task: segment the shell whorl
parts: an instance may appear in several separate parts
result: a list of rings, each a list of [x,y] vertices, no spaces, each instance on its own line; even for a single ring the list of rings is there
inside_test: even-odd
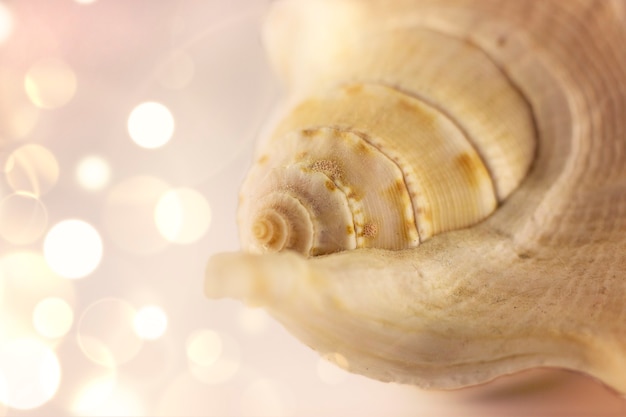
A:
[[[278,125],[262,151],[242,188],[239,216],[242,242],[247,250],[258,253],[290,249],[311,256],[364,247],[397,250],[411,248],[439,233],[470,226],[488,217],[520,183],[531,165],[535,149],[535,135],[531,110],[524,97],[502,69],[482,50],[469,42],[422,28],[395,29],[359,40],[344,49],[346,65],[336,66],[300,86],[304,96]]]

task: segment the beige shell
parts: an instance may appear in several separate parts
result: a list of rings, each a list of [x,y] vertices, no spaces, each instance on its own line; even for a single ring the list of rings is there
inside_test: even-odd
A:
[[[378,379],[441,388],[454,388],[479,383],[529,367],[556,366],[585,372],[626,393],[626,87],[626,18],[623,0],[527,0],[290,0],[275,2],[265,32],[269,55],[291,92],[242,189],[239,217],[243,248],[250,253],[290,249],[279,254],[216,254],[209,263],[205,287],[208,297],[230,296],[265,307],[292,332],[322,354],[346,358],[350,370]]]

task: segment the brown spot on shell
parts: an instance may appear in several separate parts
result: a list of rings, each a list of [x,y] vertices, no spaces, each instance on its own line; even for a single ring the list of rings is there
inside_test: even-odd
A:
[[[378,233],[378,228],[377,224],[369,222],[363,225],[362,235],[365,237],[372,238],[376,237]]]
[[[325,184],[326,188],[330,191],[335,191],[336,189],[336,185],[331,181],[326,181]]]
[[[360,201],[362,197],[355,191],[354,190],[350,190],[347,195],[347,198],[354,201]],[[357,214],[356,212],[355,214]]]
[[[310,170],[321,172],[325,174],[333,180],[340,179],[342,176],[342,170],[336,162],[329,160],[317,160],[310,165]]]
[[[469,183],[469,185],[474,187],[479,186],[481,174],[485,174],[485,168],[481,159],[476,156],[467,153],[463,153],[456,158],[455,162],[459,167],[466,177]]]
[[[344,91],[349,95],[357,95],[361,93],[363,89],[363,85],[361,84],[355,84],[344,87]]]
[[[267,163],[269,159],[269,156],[267,155],[262,155],[257,161],[257,162],[259,165],[263,165]]]
[[[350,235],[354,234],[354,227],[350,225],[346,226],[346,231],[348,235]]]
[[[319,134],[319,129],[306,128],[308,129],[304,129],[301,131],[301,135],[306,138],[312,138]]]

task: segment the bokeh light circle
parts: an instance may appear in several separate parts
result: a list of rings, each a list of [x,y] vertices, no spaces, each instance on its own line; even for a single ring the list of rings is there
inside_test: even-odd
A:
[[[145,340],[154,340],[160,338],[166,331],[168,322],[166,313],[159,306],[147,306],[140,309],[137,313],[133,322],[136,334],[141,338]]]
[[[156,178],[147,176],[137,176],[128,178],[113,187],[106,197],[104,211],[104,225],[112,240],[121,248],[131,253],[144,254],[152,254],[164,248],[169,243],[160,235],[154,220],[154,214],[155,208],[161,196],[171,188],[168,184]]]
[[[174,132],[175,124],[173,115],[165,105],[155,102],[144,102],[135,107],[132,111],[128,119],[128,131],[131,138],[135,143],[141,147],[151,149],[161,147],[170,141]]]
[[[77,81],[74,72],[67,63],[60,59],[56,58],[50,58],[37,63],[30,68],[25,76],[24,85],[27,94],[32,103],[38,107],[44,109],[53,109],[61,107],[68,103],[73,97],[76,91],[77,85]]]
[[[170,242],[181,244],[187,244],[192,243],[198,240],[205,234],[209,227],[211,222],[211,212],[210,205],[200,193],[192,189],[186,188],[172,189],[163,194],[156,205],[154,216],[157,227],[161,235]]]
[[[241,365],[241,354],[239,344],[235,339],[228,335],[221,333],[216,336],[212,335],[210,330],[200,330],[189,338],[187,342],[188,365],[191,372],[195,378],[204,383],[214,385],[225,383],[233,378],[239,370]],[[200,350],[207,349],[203,352]]]
[[[212,365],[219,358],[222,353],[222,339],[218,333],[208,329],[204,329],[195,332],[187,338],[186,349],[188,359],[198,365],[207,367]]]
[[[70,329],[73,323],[74,315],[72,308],[65,300],[55,297],[48,297],[38,303],[33,312],[33,324],[38,333],[45,337],[54,339],[64,336]]]
[[[76,168],[76,178],[81,187],[87,190],[92,191],[101,190],[109,184],[111,176],[111,168],[109,163],[103,157],[92,155],[84,157],[80,160]]]
[[[6,384],[6,391],[0,394],[0,402],[17,409],[27,410],[39,407],[53,398],[59,386],[61,375],[60,363],[54,353],[42,343],[34,339],[17,339],[8,342],[0,347],[0,372]]]
[[[82,351],[92,361],[106,367],[115,367],[132,359],[141,349],[142,341],[136,334],[134,326],[134,320],[136,316],[136,310],[127,302],[121,299],[107,298],[93,303],[85,310],[78,323],[78,341]]]
[[[44,255],[52,270],[64,277],[73,279],[87,276],[97,268],[102,258],[103,248],[100,235],[94,227],[82,220],[70,219],[58,223],[49,230],[44,241]]]
[[[54,155],[47,149],[41,145],[33,144],[29,144],[20,147],[11,153],[6,162],[4,168],[5,175],[8,183],[14,191],[28,192],[36,196],[40,196],[48,192],[57,183],[59,176],[59,165]]]
[[[0,2],[0,44],[6,41],[10,36],[13,30],[14,25],[14,21],[13,14],[7,6]]]
[[[48,216],[46,208],[40,200],[35,196],[28,193],[19,192],[10,195],[0,200],[0,236],[9,242],[15,245],[19,245],[32,243],[39,239],[44,233],[48,223]]]

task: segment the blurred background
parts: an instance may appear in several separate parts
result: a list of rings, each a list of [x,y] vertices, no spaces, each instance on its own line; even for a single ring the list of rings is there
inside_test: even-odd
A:
[[[527,372],[480,387],[453,392],[427,392],[411,387],[379,383],[344,371],[301,344],[261,310],[250,309],[234,301],[209,301],[202,294],[204,265],[212,253],[238,249],[235,215],[238,188],[252,157],[255,137],[282,92],[265,59],[259,32],[270,0],[0,0],[0,416],[271,416],[558,415],[623,415],[626,410],[621,398],[592,379],[564,371],[544,370]],[[334,358],[349,367],[346,358]]]

